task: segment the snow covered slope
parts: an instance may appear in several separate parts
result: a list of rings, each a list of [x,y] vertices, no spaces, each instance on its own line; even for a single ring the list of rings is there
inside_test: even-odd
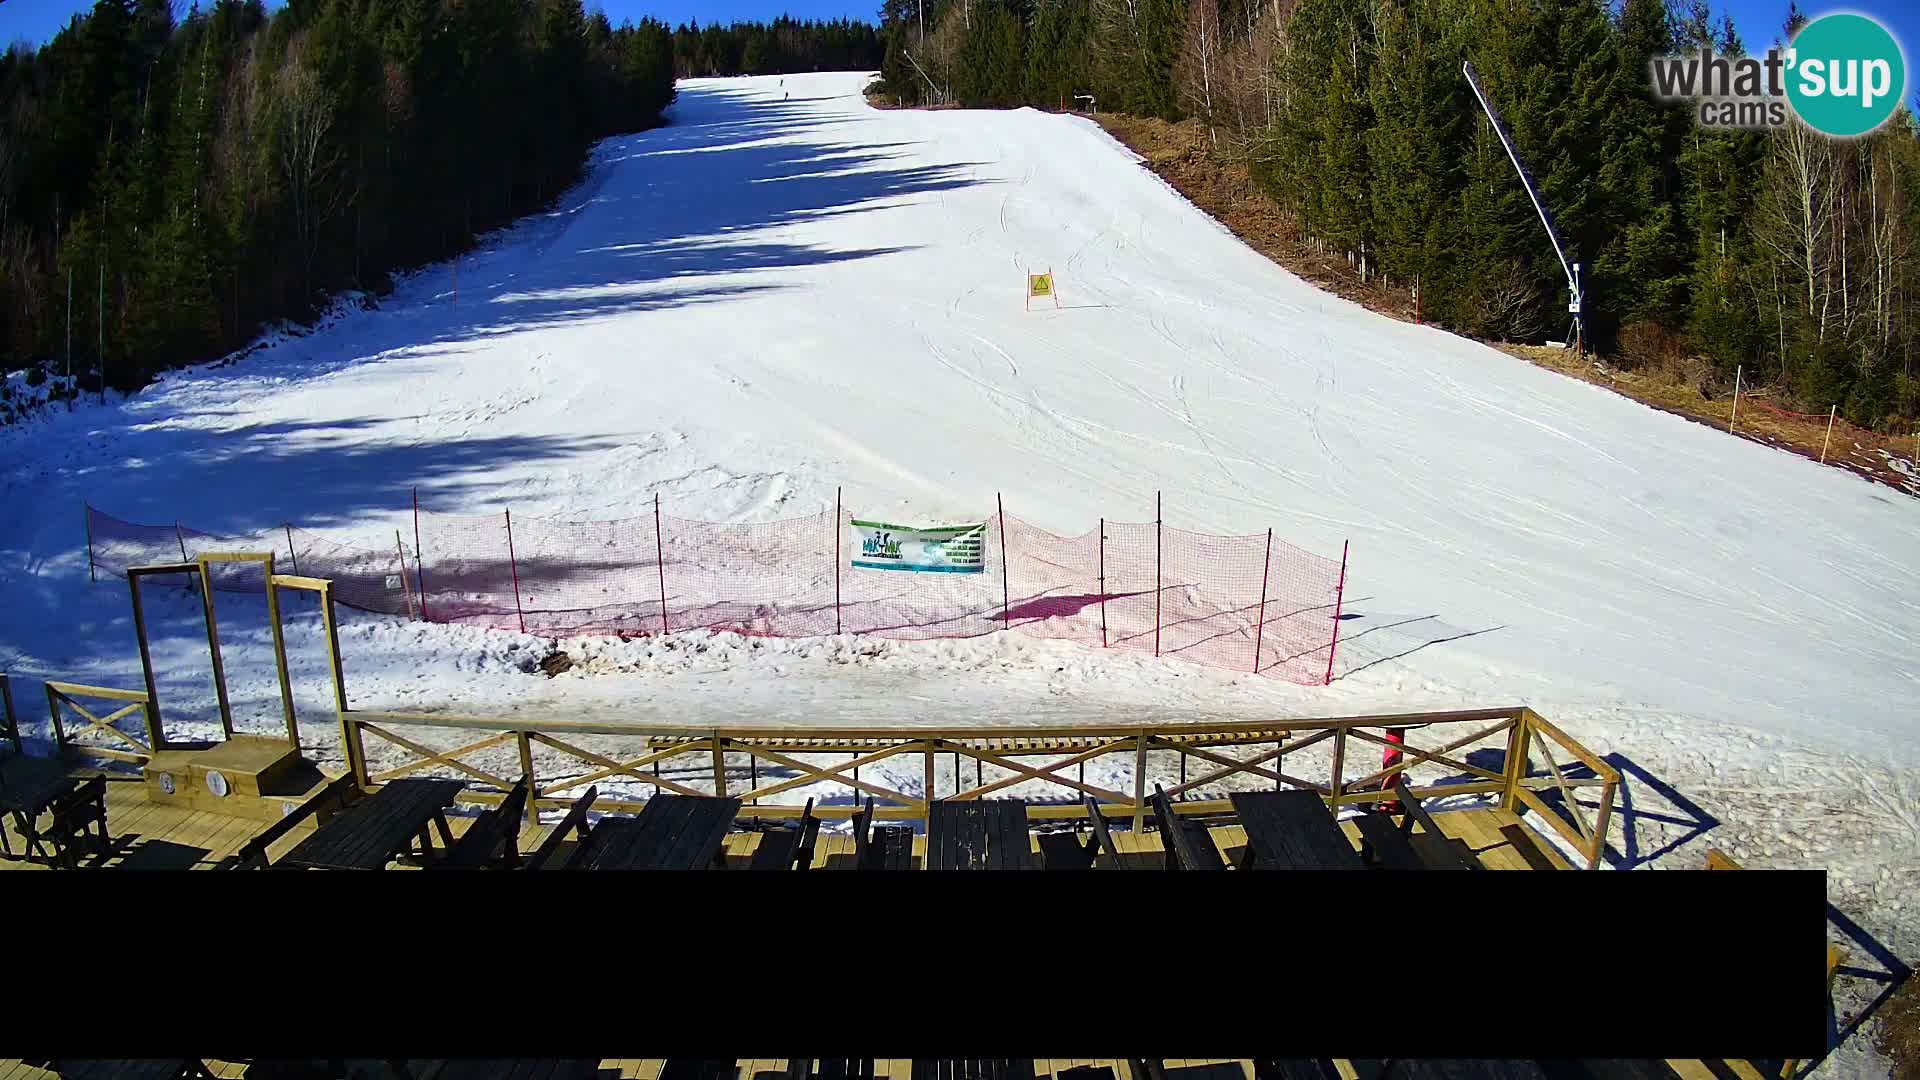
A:
[[[126,518],[245,532],[287,519],[372,545],[390,544],[415,484],[433,509],[611,517],[645,512],[655,493],[679,516],[756,521],[820,509],[844,483],[850,510],[901,517],[979,517],[1001,492],[1011,513],[1068,534],[1106,518],[1148,520],[1158,488],[1170,523],[1224,533],[1264,530],[1326,555],[1354,542],[1340,685],[1322,700],[1344,707],[1529,701],[1552,715],[1593,710],[1745,726],[1849,752],[1909,757],[1916,720],[1920,505],[1849,476],[1687,423],[1435,330],[1397,323],[1311,288],[1232,239],[1087,120],[1033,112],[874,112],[859,97],[864,75],[683,82],[671,127],[602,144],[580,189],[458,264],[419,274],[383,303],[224,367],[180,374],[126,403],[0,432],[0,474],[9,510],[0,541],[10,615],[0,618],[0,660],[49,663],[124,652],[125,638],[46,640],[40,628],[112,616],[118,589],[84,590],[80,500]],[[1065,306],[1023,310],[1023,274],[1052,268]]]

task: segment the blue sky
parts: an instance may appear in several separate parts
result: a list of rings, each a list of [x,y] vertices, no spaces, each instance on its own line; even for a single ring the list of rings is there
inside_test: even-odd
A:
[[[697,19],[701,22],[770,19],[784,13],[814,19],[855,18],[877,22],[880,0],[794,0],[788,4],[771,0],[597,0],[614,24],[650,15],[674,26]],[[0,46],[23,38],[37,45],[45,43],[68,23],[73,14],[90,10],[93,0],[0,0]],[[185,12],[190,0],[174,0],[176,11]],[[282,0],[265,0],[269,8],[278,8]],[[596,6],[595,0],[583,0],[590,11]]]
[[[852,17],[873,20],[878,16],[879,0],[598,0],[614,23],[651,15],[674,25],[697,18],[703,22],[766,19],[785,13],[808,18]],[[88,10],[92,0],[0,0],[0,45],[23,39],[38,45],[53,37],[76,12]],[[1891,28],[1908,53],[1910,91],[1920,84],[1910,66],[1920,60],[1920,5],[1906,0],[1840,0],[1836,3],[1808,0],[1803,9],[1811,16],[1842,9],[1872,15]],[[1785,19],[1785,0],[1715,0],[1715,10],[1730,10],[1749,48],[1758,49],[1772,42]],[[184,11],[188,0],[176,0],[176,6]]]

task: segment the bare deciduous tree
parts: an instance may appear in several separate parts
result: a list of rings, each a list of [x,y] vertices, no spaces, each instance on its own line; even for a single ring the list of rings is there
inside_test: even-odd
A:
[[[1183,104],[1206,123],[1212,145],[1218,148],[1215,82],[1222,66],[1223,49],[1217,0],[1190,0],[1184,40],[1175,73]]]
[[[341,151],[331,136],[336,118],[336,97],[304,61],[304,35],[298,35],[289,43],[285,65],[275,97],[277,155],[303,257],[303,284],[309,284],[323,229],[329,220],[348,203],[350,192],[340,181]]]

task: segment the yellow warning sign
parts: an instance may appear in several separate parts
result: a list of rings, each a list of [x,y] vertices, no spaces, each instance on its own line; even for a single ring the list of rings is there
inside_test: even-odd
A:
[[[1052,298],[1059,307],[1059,302],[1051,269],[1047,272],[1036,274],[1031,273],[1027,275],[1027,306],[1030,311],[1032,300],[1036,298]]]

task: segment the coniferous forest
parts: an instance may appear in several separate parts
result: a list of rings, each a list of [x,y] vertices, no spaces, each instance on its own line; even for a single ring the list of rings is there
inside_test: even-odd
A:
[[[1835,142],[1795,124],[1767,133],[1701,129],[1684,106],[1658,103],[1649,93],[1648,57],[1710,46],[1724,53],[1761,52],[1773,41],[1747,42],[1700,0],[1493,0],[883,0],[884,92],[904,104],[1057,107],[1091,93],[1100,109],[1203,123],[1214,152],[1243,163],[1303,233],[1368,279],[1417,290],[1426,320],[1481,337],[1534,343],[1568,336],[1566,277],[1505,153],[1460,72],[1471,59],[1539,183],[1572,260],[1582,263],[1590,342],[1622,365],[1665,368],[1716,392],[1730,392],[1737,367],[1813,412],[1835,404],[1851,422],[1909,433],[1920,408],[1913,302],[1920,270],[1908,256],[1920,231],[1920,139],[1906,110],[1869,138]],[[1801,16],[1783,7],[1779,37]]]
[[[312,316],[333,290],[381,290],[389,272],[458,252],[479,232],[545,204],[577,177],[590,144],[604,135],[654,126],[673,93],[672,34],[658,22],[614,28],[570,0],[294,0],[269,16],[258,0],[214,0],[175,19],[168,0],[100,0],[42,49],[16,47],[0,58],[0,363],[41,363],[61,372],[68,349],[70,280],[73,369],[120,388],[138,387],[163,368],[216,356],[249,340],[268,320]]]

